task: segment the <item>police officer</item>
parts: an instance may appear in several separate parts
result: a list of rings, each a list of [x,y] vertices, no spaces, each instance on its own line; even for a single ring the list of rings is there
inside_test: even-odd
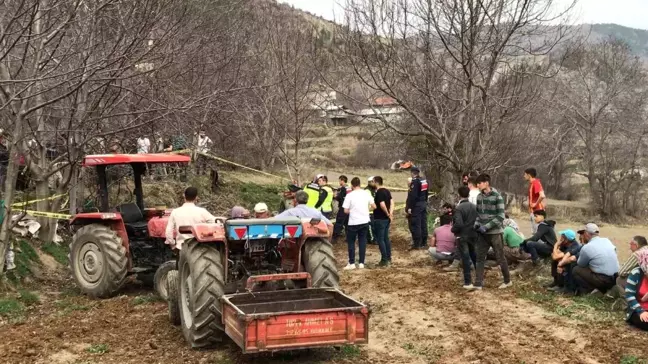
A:
[[[321,187],[325,184],[324,181],[324,175],[318,174],[314,179],[312,183],[308,184],[303,190],[309,195],[307,206],[314,208],[319,210],[322,206],[327,196],[327,192]]]
[[[324,201],[321,207],[321,211],[324,216],[328,219],[332,219],[333,206],[334,194],[333,190],[328,183],[328,179],[326,175],[323,178],[324,184],[320,188],[326,192],[326,196]]]
[[[335,223],[332,237],[334,240],[340,237],[345,229],[348,221],[348,215],[344,211],[343,204],[346,197],[348,193],[352,191],[351,187],[347,184],[349,179],[344,175],[339,176],[339,188],[336,195],[335,199],[338,203],[338,210]]]
[[[420,169],[415,166],[411,168],[412,180],[409,188],[406,205],[406,215],[409,219],[409,226],[412,236],[413,242],[410,250],[417,249],[425,249],[427,244],[428,237],[427,218],[427,214],[428,184],[427,180],[420,177]]]
[[[373,210],[370,210],[370,219],[369,228],[368,244],[377,245],[374,232],[374,219]],[[374,179],[374,175],[368,178],[368,184],[365,190],[375,199],[376,190],[377,190]]]

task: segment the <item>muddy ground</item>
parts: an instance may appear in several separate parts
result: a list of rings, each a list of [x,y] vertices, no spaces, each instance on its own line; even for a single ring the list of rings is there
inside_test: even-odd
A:
[[[345,292],[369,304],[372,309],[370,324],[370,343],[359,349],[352,347],[332,348],[271,355],[242,356],[234,343],[227,342],[217,349],[202,351],[191,350],[185,345],[180,329],[168,324],[166,306],[142,287],[132,283],[121,296],[106,300],[94,300],[78,295],[69,281],[59,281],[68,274],[52,275],[51,280],[39,293],[41,302],[30,306],[21,318],[5,319],[1,322],[0,358],[7,363],[316,363],[622,363],[640,363],[639,358],[648,358],[648,334],[627,327],[623,322],[622,313],[609,311],[611,301],[603,299],[574,300],[547,294],[541,287],[542,280],[536,277],[537,272],[531,272],[523,278],[516,276],[514,290],[497,291],[500,280],[497,270],[487,271],[486,290],[478,294],[462,292],[460,273],[447,273],[431,265],[424,251],[406,252],[407,239],[396,237],[394,247],[394,265],[389,269],[378,269],[374,267],[379,258],[377,247],[370,246],[367,261],[370,269],[342,272],[342,286]],[[340,267],[345,263],[346,246],[336,245],[336,253]]]

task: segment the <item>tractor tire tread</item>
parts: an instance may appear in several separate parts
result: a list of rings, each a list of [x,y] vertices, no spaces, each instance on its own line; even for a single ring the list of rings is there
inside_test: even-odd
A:
[[[221,324],[222,311],[219,299],[224,295],[224,269],[221,259],[221,253],[214,247],[192,241],[183,247],[181,254],[185,257],[189,265],[193,282],[194,295],[193,299],[194,309],[193,326],[190,331],[190,343],[193,348],[202,348],[211,346],[222,341],[224,334]]]
[[[176,270],[172,270],[167,273],[167,278],[166,282],[167,286],[167,298],[169,319],[171,323],[176,326],[181,324],[179,301],[179,289],[178,285],[179,281],[179,272]]]
[[[311,274],[312,286],[318,288],[339,288],[339,275],[337,271],[337,263],[333,251],[333,245],[327,240],[319,238],[317,239],[310,239],[306,241],[304,251],[304,266],[307,272]]]
[[[96,224],[90,224],[80,228],[75,234],[70,245],[69,263],[74,277],[82,291],[91,296],[99,298],[106,298],[114,296],[123,286],[127,280],[128,266],[128,258],[126,254],[126,250],[122,243],[122,239],[112,230],[107,226]],[[75,272],[73,265],[73,257],[75,250],[75,245],[91,240],[82,238],[87,235],[93,236],[95,238],[94,242],[99,245],[103,254],[106,265],[106,270],[101,278],[102,282],[94,289],[89,289],[80,284]]]

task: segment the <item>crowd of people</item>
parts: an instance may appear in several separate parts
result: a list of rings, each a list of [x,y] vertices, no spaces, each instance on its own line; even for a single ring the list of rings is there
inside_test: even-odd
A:
[[[525,238],[518,225],[506,212],[504,200],[501,195],[492,185],[488,174],[468,174],[457,192],[457,202],[443,204],[437,226],[428,239],[427,214],[428,182],[420,176],[419,168],[413,167],[405,210],[412,238],[410,250],[427,249],[435,265],[442,265],[445,271],[461,270],[463,274],[463,289],[472,292],[483,291],[485,269],[500,266],[502,281],[498,288],[505,289],[512,286],[511,272],[551,265],[551,282],[545,286],[549,291],[567,295],[613,294],[627,302],[627,322],[648,331],[648,242],[644,236],[635,236],[630,243],[632,254],[624,264],[619,264],[615,245],[608,239],[601,236],[599,227],[593,223],[586,224],[579,230],[564,229],[557,232],[555,221],[547,219],[546,198],[534,168],[527,169],[524,175],[529,184],[529,212],[532,235]],[[279,218],[294,217],[318,219],[325,222],[335,242],[345,233],[349,259],[343,270],[365,269],[367,244],[375,239],[380,251],[379,267],[389,267],[392,259],[389,233],[395,206],[390,190],[384,187],[382,177],[376,176],[370,178],[366,187],[362,188],[360,178],[354,176],[348,186],[348,178],[343,175],[339,177],[339,189],[330,188],[327,176],[317,175],[311,183],[295,194],[295,206],[275,216]],[[173,212],[170,221],[205,217],[202,210],[194,210],[193,201],[197,192],[189,188],[185,193],[186,205]],[[254,208],[254,217],[262,219],[271,217],[266,203],[258,203]],[[231,219],[251,218],[251,213],[240,205],[231,210]],[[338,213],[332,222],[334,200],[339,204]],[[183,217],[173,216],[182,213]],[[358,252],[356,260],[356,242]]]

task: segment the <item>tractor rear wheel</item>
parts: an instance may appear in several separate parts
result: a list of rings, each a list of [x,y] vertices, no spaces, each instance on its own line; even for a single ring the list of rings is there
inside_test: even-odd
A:
[[[166,282],[167,298],[169,319],[172,324],[176,326],[181,324],[180,312],[179,299],[180,301],[179,292],[179,272],[176,270],[172,270],[167,273],[166,278]]]
[[[339,276],[337,272],[337,263],[333,251],[333,246],[328,240],[319,238],[307,239],[304,246],[303,262],[305,269],[311,276],[312,282],[312,286],[318,288],[339,288]]]
[[[175,260],[171,260],[166,262],[159,266],[155,273],[153,281],[155,290],[162,299],[166,300],[168,297],[166,280],[168,279],[167,276],[170,271],[176,270],[177,264]]]
[[[121,238],[107,226],[99,224],[89,224],[79,229],[74,236],[70,248],[69,262],[74,278],[82,292],[91,296],[103,298],[113,296],[124,285],[128,271],[128,259]]]
[[[180,309],[183,335],[192,348],[202,348],[211,346],[222,341],[224,334],[222,324],[222,308],[219,300],[224,294],[224,269],[221,252],[214,245],[202,244],[193,240],[183,244],[180,254]]]

